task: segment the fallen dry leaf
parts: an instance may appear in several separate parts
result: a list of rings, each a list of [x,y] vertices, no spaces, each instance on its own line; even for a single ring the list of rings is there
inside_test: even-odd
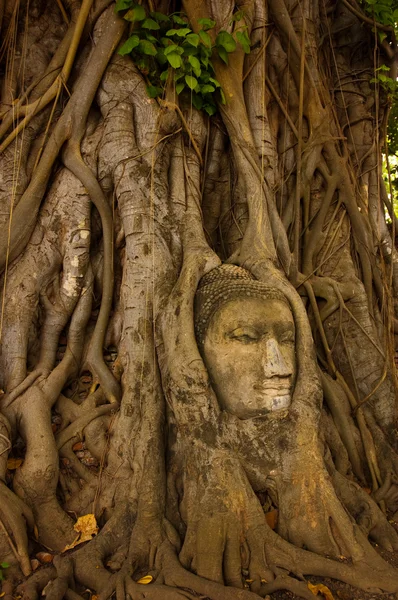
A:
[[[138,580],[137,583],[147,585],[145,584],[150,584],[148,583],[152,582],[153,578],[151,575],[146,575]]]
[[[40,552],[36,554],[36,558],[42,563],[49,563],[53,562],[53,559],[55,557],[51,554],[47,552]]]
[[[18,468],[22,464],[23,460],[21,459],[12,458],[7,460],[7,469],[12,470],[14,470]]]
[[[93,536],[97,535],[99,530],[94,514],[88,514],[81,517],[80,516],[74,526],[74,530],[79,534],[73,542],[65,547],[62,552],[72,549],[76,546],[87,541],[91,540]]]
[[[32,571],[38,570],[37,569],[40,565],[40,564],[39,560],[35,559],[31,559],[31,562],[30,560]]]
[[[323,595],[326,600],[334,600],[334,598],[331,592],[328,587],[322,584],[318,584],[314,585],[309,582],[307,582],[308,587],[312,593],[316,596],[319,592]]]
[[[84,448],[83,442],[79,441],[80,442],[76,442],[72,447],[73,452],[83,450]]]
[[[270,528],[274,530],[276,527],[278,519],[278,511],[279,510],[275,509],[265,513],[265,519]]]

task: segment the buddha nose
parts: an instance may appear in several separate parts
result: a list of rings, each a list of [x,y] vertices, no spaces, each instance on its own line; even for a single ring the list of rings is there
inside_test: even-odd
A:
[[[266,340],[265,347],[265,352],[263,355],[262,359],[264,370],[266,377],[272,377],[276,376],[281,377],[288,377],[292,375],[292,370],[286,362],[281,351],[279,344],[273,337]]]

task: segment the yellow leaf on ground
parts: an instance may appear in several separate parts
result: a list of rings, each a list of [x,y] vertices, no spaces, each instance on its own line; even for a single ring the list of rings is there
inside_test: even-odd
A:
[[[89,540],[98,533],[99,529],[94,514],[88,514],[81,517],[80,516],[74,526],[75,531],[80,532],[80,539],[79,543]]]
[[[138,580],[137,583],[142,584],[148,584],[152,582],[153,578],[151,575],[146,575]]]
[[[76,546],[84,542],[91,540],[93,536],[97,535],[99,529],[94,514],[88,514],[81,517],[80,516],[74,526],[74,530],[79,533],[79,534],[73,542],[65,547],[62,552],[72,549]]]
[[[18,468],[22,464],[23,460],[21,459],[12,458],[7,460],[7,469],[12,470],[14,470]]]
[[[323,595],[326,600],[334,600],[334,598],[331,592],[328,587],[322,584],[318,584],[314,585],[309,582],[307,582],[308,587],[310,590],[315,596],[320,593]]]

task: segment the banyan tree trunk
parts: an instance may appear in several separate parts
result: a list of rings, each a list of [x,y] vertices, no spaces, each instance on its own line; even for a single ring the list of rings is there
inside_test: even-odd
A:
[[[177,96],[169,79],[164,98],[148,98],[146,76],[131,59],[116,52],[129,33],[112,0],[0,0],[1,53],[0,144],[0,308],[0,578],[4,600],[15,597],[79,600],[87,590],[96,598],[175,600],[179,599],[248,600],[284,589],[304,598],[314,597],[307,585],[312,576],[334,578],[368,591],[398,592],[398,574],[388,557],[398,548],[394,517],[398,512],[398,452],[394,353],[397,328],[398,259],[395,247],[396,221],[382,177],[381,157],[385,146],[388,99],[374,72],[384,62],[395,78],[396,42],[392,28],[375,24],[355,1],[273,0],[149,2],[145,10],[182,14],[194,32],[201,18],[214,19],[213,43],[219,29],[234,33],[238,10],[252,44],[248,55],[239,44],[226,65],[216,55],[211,61],[227,102],[210,118]],[[293,334],[282,340],[292,357],[291,394],[283,407],[245,419],[228,408],[197,334],[202,317],[197,288],[226,274],[218,306],[240,301],[236,278],[248,279],[256,303],[283,302]],[[248,375],[239,360],[230,374],[238,381]],[[244,411],[251,401],[249,389],[240,402]],[[214,358],[222,368],[229,351]],[[220,308],[210,323],[221,323]]]

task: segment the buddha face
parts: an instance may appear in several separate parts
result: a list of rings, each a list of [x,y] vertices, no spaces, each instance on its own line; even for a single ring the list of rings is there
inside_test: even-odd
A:
[[[206,332],[203,350],[204,360],[222,409],[242,419],[246,419],[287,408],[290,404],[296,372],[295,345],[295,328],[292,314],[286,303],[278,299],[246,297],[230,300],[221,306],[212,317]]]

